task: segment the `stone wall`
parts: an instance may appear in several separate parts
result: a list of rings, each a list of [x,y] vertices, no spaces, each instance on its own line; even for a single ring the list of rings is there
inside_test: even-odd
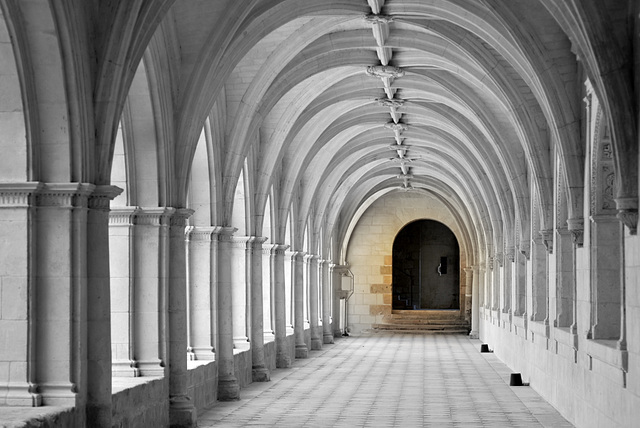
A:
[[[351,333],[357,334],[371,328],[373,324],[383,322],[384,318],[391,313],[392,253],[393,243],[397,233],[407,224],[418,219],[433,219],[441,222],[451,229],[459,239],[460,231],[450,212],[441,201],[425,193],[407,192],[392,192],[380,198],[369,207],[358,221],[352,233],[347,252],[346,259],[354,276],[354,293],[349,300],[348,327]],[[466,260],[462,246],[461,247],[461,263]],[[461,285],[465,279],[461,276]]]
[[[189,362],[188,379],[188,395],[192,400],[198,412],[199,413],[213,406],[217,401],[217,384],[218,380],[217,369],[217,364],[215,361],[201,362],[196,361]]]
[[[168,378],[164,377],[146,381],[146,378],[137,378],[138,384],[134,386],[123,389],[112,396],[112,426],[117,428],[154,427],[168,426],[169,420],[169,385]]]
[[[577,315],[578,323],[575,336],[567,329],[548,326],[548,338],[544,325],[514,315],[510,321],[508,315],[480,308],[480,339],[491,347],[497,356],[515,372],[521,372],[524,380],[574,424],[581,427],[626,427],[637,426],[637,410],[640,405],[640,243],[637,236],[631,236],[627,233],[625,239],[626,277],[626,351],[614,340],[591,340],[587,336],[590,305],[589,298],[590,294],[587,239],[584,247],[577,250]],[[548,283],[551,302],[555,297],[555,269],[550,269]],[[551,254],[549,265],[553,268],[555,255]],[[527,273],[531,272],[532,266],[530,260],[527,264]],[[553,321],[554,309],[551,305],[550,317]]]

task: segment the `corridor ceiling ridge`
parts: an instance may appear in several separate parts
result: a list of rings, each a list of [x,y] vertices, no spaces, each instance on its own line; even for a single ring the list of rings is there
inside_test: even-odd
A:
[[[61,41],[59,61],[78,81],[51,74],[52,81],[67,87],[69,119],[64,123],[73,135],[69,170],[74,179],[105,184],[122,181],[111,176],[116,134],[122,132],[125,150],[136,154],[128,167],[141,179],[125,192],[129,204],[187,207],[197,191],[211,196],[210,213],[194,217],[211,225],[239,227],[245,234],[259,236],[269,229],[271,242],[284,242],[289,233],[295,249],[302,247],[307,225],[310,249],[332,240],[342,246],[358,210],[375,195],[379,197],[391,191],[433,195],[448,202],[482,258],[516,243],[525,243],[562,221],[577,227],[583,222],[585,146],[582,127],[584,80],[588,80],[610,123],[616,178],[616,204],[621,217],[637,210],[637,151],[635,124],[622,118],[635,117],[630,64],[620,60],[629,47],[623,34],[626,14],[612,2],[537,0],[335,0],[310,2],[306,0],[175,0],[102,3],[89,1],[82,9],[55,4],[49,16],[7,0],[1,6],[10,33],[37,33],[34,22],[42,29],[70,28]],[[87,52],[71,33],[85,31],[70,24],[79,10],[102,22],[96,29],[95,76],[64,52]],[[57,125],[44,109],[24,118],[34,145],[49,134],[37,132],[39,122],[52,131]],[[42,85],[46,67],[23,80],[26,106],[36,103],[29,85]],[[31,180],[64,181],[49,174],[47,164],[34,157]],[[73,95],[88,91],[92,83],[94,94],[93,118]],[[91,136],[82,135],[83,123],[96,122],[95,148],[89,144]],[[15,45],[14,52],[28,71],[27,46]],[[554,212],[554,194],[565,198],[560,218]],[[153,168],[142,164],[142,159],[154,151],[159,161]],[[241,211],[235,201],[239,195],[250,195]],[[246,213],[245,225],[232,224],[239,212]],[[155,190],[148,177],[156,173]],[[210,183],[192,183],[196,176]],[[199,143],[207,146],[195,154]]]
[[[269,195],[269,186],[276,185],[281,191],[280,209],[285,212],[299,192],[301,227],[312,211],[328,219],[337,219],[338,214],[358,207],[375,184],[385,180],[388,186],[408,190],[422,186],[420,177],[437,177],[450,183],[450,188],[465,189],[484,182],[483,188],[472,190],[483,196],[461,193],[469,207],[483,200],[492,207],[479,208],[494,220],[482,221],[476,217],[476,226],[490,228],[498,222],[513,223],[515,202],[502,197],[506,195],[522,203],[529,199],[530,188],[526,180],[526,168],[533,168],[536,189],[548,198],[551,192],[550,138],[541,105],[525,81],[498,51],[516,50],[509,57],[522,70],[527,64],[509,33],[484,8],[472,3],[464,11],[452,1],[428,8],[418,2],[383,2],[369,1],[362,13],[337,17],[316,12],[313,18],[297,17],[270,32],[241,59],[225,85],[224,101],[227,105],[227,151],[225,155],[225,202],[232,202],[236,177],[251,144],[260,144],[256,195]],[[280,183],[265,179],[274,168],[282,168]],[[481,27],[486,41],[472,33],[474,26]],[[450,141],[442,141],[437,130],[443,130]],[[371,183],[365,186],[357,185],[353,178]],[[493,31],[479,24],[492,23]],[[468,29],[455,25],[468,22]],[[454,172],[464,169],[466,177]],[[390,13],[382,13],[387,5]],[[259,132],[259,139],[250,138]],[[521,205],[519,215],[526,211]]]
[[[289,211],[294,205],[294,247],[302,245],[302,229],[313,224],[313,241],[322,229],[327,242],[333,226],[341,224],[338,242],[345,238],[346,229],[358,207],[381,188],[409,191],[424,189],[446,199],[455,199],[470,232],[482,230],[488,246],[500,251],[505,239],[528,241],[530,217],[540,215],[540,231],[553,227],[554,169],[552,151],[557,150],[562,158],[569,218],[581,216],[584,151],[580,142],[580,105],[574,101],[580,91],[576,51],[597,54],[587,40],[563,29],[578,4],[563,5],[548,1],[361,1],[330,2],[256,1],[245,6],[239,23],[221,19],[222,3],[176,1],[169,16],[181,50],[180,92],[183,108],[178,126],[183,159],[191,158],[202,122],[218,103],[216,124],[224,127],[224,141],[216,141],[223,170],[217,179],[221,222],[231,219],[237,180],[249,157],[255,170],[246,174],[257,200],[250,210],[261,220],[268,196],[277,193],[272,240],[283,240]],[[260,221],[248,219],[247,230],[260,235]],[[619,197],[633,197],[635,190],[619,187]],[[514,230],[517,223],[519,236],[503,236],[503,230]],[[529,212],[535,199],[539,212]],[[560,8],[564,13],[562,20],[554,15]]]

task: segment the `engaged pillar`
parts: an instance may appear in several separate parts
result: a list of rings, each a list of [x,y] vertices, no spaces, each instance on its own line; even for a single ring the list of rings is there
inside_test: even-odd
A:
[[[295,358],[308,358],[308,348],[305,342],[304,331],[304,296],[303,292],[304,282],[303,278],[304,266],[303,267],[305,252],[295,252],[293,256],[294,263],[293,267],[294,293],[294,325],[295,347]]]
[[[473,266],[472,281],[472,298],[471,302],[472,306],[471,315],[471,331],[469,336],[475,339],[479,338],[479,326],[480,296],[480,280],[481,274],[479,266]]]
[[[274,302],[273,306],[275,314],[275,331],[276,353],[276,368],[290,368],[292,363],[289,348],[286,341],[287,333],[287,307],[285,273],[285,250],[289,247],[285,245],[274,245],[271,249],[271,267],[273,282],[273,292]]]
[[[169,274],[168,303],[169,345],[169,406],[170,426],[175,427],[196,427],[197,413],[192,401],[187,394],[188,385],[187,372],[187,328],[186,257],[185,234],[186,221],[193,214],[193,210],[185,209],[177,209],[170,221]]]
[[[332,284],[330,273],[330,266],[331,262],[327,260],[321,260],[319,263],[321,275],[322,301],[322,316],[323,338],[323,344],[334,344],[334,338],[331,324],[332,322],[331,318],[332,296],[331,290]]]
[[[191,227],[187,233],[188,263],[189,280],[188,289],[189,304],[188,311],[189,340],[188,349],[190,357],[195,360],[215,360],[215,347],[213,342],[215,321],[216,299],[214,274],[216,258],[217,235],[220,229],[219,227]]]
[[[307,270],[309,290],[309,315],[311,340],[310,349],[313,350],[320,350],[322,347],[322,342],[319,330],[319,298],[318,275],[318,261],[319,257],[316,255],[305,255],[305,261],[307,264]]]
[[[270,374],[265,364],[264,353],[263,308],[263,292],[262,245],[268,238],[258,237],[252,237],[249,241],[250,260],[251,302],[251,342],[252,364],[252,378],[253,382],[265,382],[270,380]]]
[[[233,323],[231,265],[232,235],[238,229],[228,227],[220,229],[218,240],[217,286],[218,300],[218,352],[217,356],[218,378],[218,400],[223,401],[239,400],[239,394],[240,388],[235,373],[233,350],[234,346],[233,339]]]

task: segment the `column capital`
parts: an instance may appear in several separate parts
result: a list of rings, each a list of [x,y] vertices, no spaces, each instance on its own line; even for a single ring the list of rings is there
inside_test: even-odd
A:
[[[187,220],[194,214],[195,210],[186,208],[174,208],[174,211],[170,218],[170,226],[181,227],[185,227],[187,224]]]
[[[196,242],[209,242],[214,240],[214,237],[216,237],[218,232],[219,227],[214,227],[192,226],[188,226],[185,232],[187,241]]]
[[[290,255],[293,261],[294,260],[296,261],[301,260],[299,261],[304,261],[304,257],[308,254],[306,252],[302,251],[288,251],[286,254]]]
[[[89,198],[88,204],[90,209],[95,209],[105,211],[109,211],[110,207],[110,202],[123,192],[123,189],[116,186],[108,185],[97,185],[93,190]]]
[[[0,208],[24,208],[32,206],[35,204],[35,194],[43,187],[43,183],[37,182],[25,182],[23,183],[0,183]]]
[[[139,207],[135,215],[134,224],[148,226],[155,226],[168,225],[170,216],[174,213],[175,209],[167,207]]]
[[[617,218],[628,228],[631,235],[636,235],[638,219],[638,197],[623,197],[615,199],[617,212]]]
[[[494,263],[497,263],[501,268],[504,264],[504,254],[500,252],[494,255]]]
[[[505,248],[505,256],[508,261],[509,259],[509,262],[514,262],[515,258],[515,247],[513,246],[509,246]]]
[[[567,228],[572,235],[573,243],[579,247],[583,246],[584,222],[584,218],[573,218],[567,220]]]
[[[549,254],[553,254],[553,244],[554,230],[552,229],[544,229],[546,230],[541,230],[540,229],[539,234],[546,249]]]
[[[346,263],[342,265],[340,264],[330,264],[329,266],[330,270],[334,273],[342,274],[346,274],[350,266],[348,263]]]
[[[249,236],[248,245],[251,249],[261,249],[263,244],[270,238],[266,237],[254,236]]]
[[[43,183],[36,195],[36,204],[41,207],[56,207],[67,208],[88,207],[88,198],[95,189],[95,185],[87,183]]]
[[[111,209],[109,213],[109,226],[129,226],[134,224],[136,215],[139,210],[139,207],[131,206],[124,207],[119,207]]]
[[[523,255],[524,255],[527,260],[531,259],[530,258],[530,244],[527,242],[520,242],[519,247],[519,252]]]
[[[217,226],[216,227],[216,233],[218,240],[218,241],[231,243],[234,234],[238,229],[233,227]]]
[[[319,260],[320,258],[320,256],[314,254],[306,253],[305,254],[303,257],[304,261],[308,263]]]
[[[590,221],[593,223],[610,223],[617,222],[619,221],[616,215],[614,214],[605,214],[601,215],[593,215],[589,217]]]
[[[289,247],[289,245],[277,244],[272,244],[271,248],[270,249],[270,253],[273,255],[285,255],[286,251]]]

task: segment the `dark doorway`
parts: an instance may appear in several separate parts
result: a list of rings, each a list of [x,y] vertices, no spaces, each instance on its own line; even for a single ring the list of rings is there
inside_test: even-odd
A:
[[[393,309],[401,310],[414,309],[459,309],[459,247],[457,239],[451,230],[442,223],[431,220],[419,220],[406,225],[396,236],[393,246]]]

